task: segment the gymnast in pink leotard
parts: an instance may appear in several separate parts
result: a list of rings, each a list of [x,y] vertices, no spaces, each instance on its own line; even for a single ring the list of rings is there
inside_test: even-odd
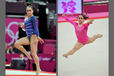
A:
[[[70,20],[65,16],[64,18],[69,22],[72,23],[75,29],[75,31],[78,41],[79,42],[83,44],[86,44],[88,40],[88,38],[87,33],[89,24],[87,23],[81,25],[83,26],[78,26],[78,23],[76,22],[74,22]]]
[[[79,15],[78,18],[78,23],[76,22],[74,22],[69,19],[67,19],[69,18],[64,15],[62,15],[67,21],[71,23],[74,27],[77,39],[77,42],[76,45],[73,47],[74,48],[67,53],[62,55],[67,58],[69,55],[72,55],[78,50],[85,45],[91,43],[97,39],[97,38],[101,38],[103,36],[100,34],[94,35],[93,37],[89,37],[87,36],[88,26],[93,23],[93,19],[88,21],[89,22],[85,23],[84,22],[88,17],[84,15]]]

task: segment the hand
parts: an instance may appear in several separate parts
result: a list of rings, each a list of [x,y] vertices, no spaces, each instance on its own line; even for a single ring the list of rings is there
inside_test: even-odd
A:
[[[42,38],[38,37],[38,41],[42,44],[44,43],[44,40]]]
[[[66,16],[64,15],[66,14],[62,14],[62,17]]]
[[[89,20],[88,23],[91,24],[92,24],[94,20],[92,19],[93,20]]]
[[[90,20],[90,24],[92,24],[94,20],[92,20],[94,19]]]
[[[24,27],[23,23],[19,23],[19,28],[20,26],[23,30],[24,28]]]

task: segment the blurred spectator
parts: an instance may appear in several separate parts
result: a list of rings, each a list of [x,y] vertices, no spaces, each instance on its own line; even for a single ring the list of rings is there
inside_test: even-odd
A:
[[[17,69],[24,70],[26,66],[26,62],[24,58],[24,54],[21,52],[19,56],[21,57],[19,58],[13,58],[11,62],[11,69]]]
[[[21,59],[24,59],[24,55],[25,56],[21,51],[20,55],[19,55]]]
[[[19,53],[19,52],[14,46],[14,42],[11,46],[11,47],[8,48],[6,52],[7,53]]]
[[[26,62],[24,58],[26,56],[21,52],[19,56],[20,56],[20,57],[23,61],[23,63],[21,63],[21,66],[23,66],[24,70],[26,66]]]

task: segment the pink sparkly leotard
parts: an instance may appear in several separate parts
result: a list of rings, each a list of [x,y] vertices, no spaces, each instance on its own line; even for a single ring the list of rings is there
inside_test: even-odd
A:
[[[64,17],[65,19],[72,24],[73,24],[74,28],[75,28],[75,31],[78,41],[79,42],[85,45],[87,43],[88,39],[87,33],[89,24],[87,23],[86,23],[79,27],[78,25],[79,24],[70,20],[65,16]]]

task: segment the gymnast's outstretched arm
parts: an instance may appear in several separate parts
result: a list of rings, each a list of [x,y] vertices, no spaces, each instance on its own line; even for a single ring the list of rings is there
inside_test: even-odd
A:
[[[88,24],[92,24],[94,20],[92,19],[87,22]]]
[[[90,20],[86,23],[85,22],[84,26],[87,27],[91,24],[92,24],[94,20],[92,20],[94,19]]]
[[[72,21],[73,20],[67,19],[69,18],[64,15],[66,14],[63,14],[62,17],[63,17],[69,22],[74,25],[77,23]]]

